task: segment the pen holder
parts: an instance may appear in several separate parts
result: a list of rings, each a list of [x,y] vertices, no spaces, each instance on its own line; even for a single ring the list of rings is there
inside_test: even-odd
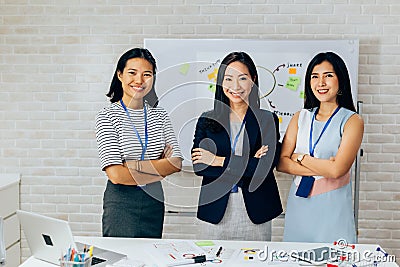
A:
[[[63,267],[89,267],[91,266],[92,258],[93,257],[89,257],[83,262],[72,261],[60,260],[60,266]]]

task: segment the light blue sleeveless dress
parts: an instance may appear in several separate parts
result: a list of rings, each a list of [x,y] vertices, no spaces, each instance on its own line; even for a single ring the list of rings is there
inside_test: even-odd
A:
[[[339,188],[330,191],[305,198],[299,197],[295,195],[301,176],[295,176],[289,192],[285,217],[285,224],[283,241],[294,242],[315,242],[332,243],[340,239],[344,239],[349,243],[356,243],[356,236],[353,207],[351,182]],[[345,108],[341,108],[334,117],[315,148],[314,155],[317,158],[321,158],[328,159],[336,154],[340,144],[345,124],[350,117],[355,113]],[[295,153],[309,154],[309,136],[312,118],[316,108],[309,110],[303,109],[300,113],[298,123],[298,132]],[[325,124],[325,121],[315,121],[313,127],[313,143],[315,143]],[[316,180],[323,178],[319,176],[315,176]]]

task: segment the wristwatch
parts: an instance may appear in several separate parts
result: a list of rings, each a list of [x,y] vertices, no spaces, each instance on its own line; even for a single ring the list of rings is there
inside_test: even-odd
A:
[[[302,165],[302,160],[304,159],[305,155],[306,154],[299,154],[297,158],[297,162],[301,165]]]

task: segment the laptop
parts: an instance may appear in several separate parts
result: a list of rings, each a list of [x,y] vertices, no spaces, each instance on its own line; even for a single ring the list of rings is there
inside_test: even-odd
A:
[[[83,251],[85,245],[74,241],[70,227],[67,221],[45,216],[30,212],[19,210],[17,210],[17,215],[23,230],[31,252],[34,257],[41,260],[55,264],[59,266],[59,259],[70,247],[78,250],[79,251]],[[93,248],[92,266],[100,267],[112,264],[122,259],[127,257],[126,255],[96,247]],[[89,243],[86,247],[89,248]]]

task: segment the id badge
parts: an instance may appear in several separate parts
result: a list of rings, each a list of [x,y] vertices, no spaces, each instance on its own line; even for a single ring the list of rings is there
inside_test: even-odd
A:
[[[313,176],[302,176],[302,178],[298,187],[295,195],[300,197],[307,198],[309,195],[312,189],[315,179]]]

